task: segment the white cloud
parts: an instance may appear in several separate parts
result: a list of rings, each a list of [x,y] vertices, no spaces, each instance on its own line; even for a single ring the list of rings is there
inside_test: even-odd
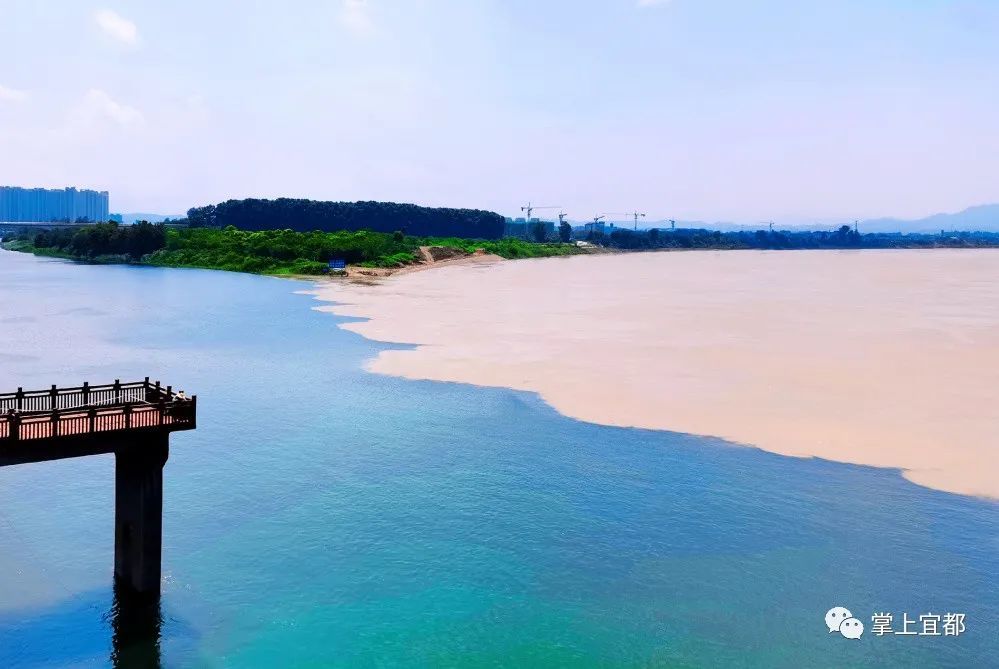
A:
[[[105,91],[98,89],[90,89],[82,101],[73,112],[73,119],[77,124],[91,126],[101,122],[109,121],[119,126],[126,127],[141,125],[144,121],[144,116],[138,109],[120,103],[115,100]]]
[[[101,9],[94,12],[94,20],[104,33],[116,40],[130,46],[137,46],[139,39],[138,30],[135,23],[123,17],[112,10],[108,9]]]
[[[373,26],[368,9],[368,0],[342,0],[342,5],[340,15],[340,21],[347,29],[356,34],[367,34],[372,30]]]
[[[24,102],[28,97],[28,93],[24,91],[10,88],[0,85],[0,101],[5,102]]]
[[[144,115],[140,110],[117,101],[105,91],[95,88],[88,91],[67,109],[63,122],[42,120],[32,131],[26,127],[19,136],[24,146],[18,150],[25,152],[38,149],[38,156],[48,155],[57,156],[68,152],[73,155],[92,157],[92,150],[105,151],[114,155],[134,155],[149,135],[149,128]],[[41,157],[37,159],[38,165],[45,165]],[[0,143],[0,152],[5,148]]]
[[[637,0],[637,6],[640,8],[645,8],[657,6],[661,6],[669,4],[672,0]]]

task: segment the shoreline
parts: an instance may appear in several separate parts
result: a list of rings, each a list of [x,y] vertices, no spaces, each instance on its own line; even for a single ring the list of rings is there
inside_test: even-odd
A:
[[[429,253],[425,253],[424,258],[418,262],[400,267],[386,268],[362,267],[358,265],[352,265],[347,267],[345,278],[357,282],[373,282],[381,279],[434,269],[459,266],[494,263],[506,260],[500,256],[488,253],[475,253],[467,255],[438,259],[434,259]],[[331,282],[336,277],[328,277]],[[314,281],[316,277],[311,277]]]
[[[393,247],[367,248],[368,259],[348,265],[344,276],[369,280],[420,270],[482,255],[491,255],[508,259],[528,259],[572,256],[693,251],[796,251],[927,250],[973,250],[999,248],[999,233],[976,231],[961,232],[949,238],[915,232],[911,240],[881,233],[847,234],[818,231],[772,233],[751,243],[745,232],[725,232],[696,229],[683,229],[652,240],[651,234],[644,244],[637,243],[631,232],[623,229],[626,237],[616,241],[536,242],[515,238],[488,239],[430,238],[423,239],[391,236]],[[111,245],[98,239],[82,243],[85,253],[75,246],[76,240],[63,237],[50,239],[47,246],[37,246],[22,233],[10,238],[0,238],[0,249],[97,265],[125,264],[156,267],[210,269],[279,277],[319,279],[327,274],[326,260],[309,251],[295,258],[248,252],[239,242],[246,242],[250,235],[271,235],[273,241],[284,243],[283,235],[290,233],[298,245],[315,242],[309,235],[320,235],[335,245],[348,243],[342,236],[345,231],[305,233],[279,230],[233,231],[239,237],[231,240],[229,231],[213,228],[185,228],[166,231],[159,247],[141,255],[124,252],[122,244]],[[362,232],[376,244],[388,244],[389,234]],[[136,243],[149,246],[150,239],[139,239],[142,229],[125,226]],[[114,223],[87,225],[81,231],[110,225],[113,232],[119,229]],[[173,245],[168,248],[167,236]]]
[[[563,415],[592,423],[706,435],[784,455],[899,469],[908,480],[928,488],[999,500],[999,453],[992,445],[999,412],[999,310],[981,312],[984,304],[999,304],[999,282],[983,283],[997,262],[982,250],[963,252],[926,254],[842,251],[820,255],[749,251],[745,253],[659,254],[572,256],[564,263],[471,263],[430,266],[441,271],[397,273],[363,283],[320,281],[310,293],[327,304],[316,309],[365,320],[338,325],[372,340],[415,345],[415,349],[384,351],[365,365],[369,371],[406,378],[457,382],[534,392]],[[980,286],[971,299],[956,300],[952,291],[959,285]],[[740,276],[760,274],[767,291],[746,287]],[[656,282],[666,277],[673,290],[657,291]],[[935,284],[927,275],[949,277]]]

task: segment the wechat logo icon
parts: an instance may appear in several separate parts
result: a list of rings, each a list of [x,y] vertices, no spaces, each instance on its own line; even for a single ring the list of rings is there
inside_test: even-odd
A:
[[[825,622],[829,633],[838,632],[844,637],[850,639],[860,639],[864,631],[864,626],[861,621],[853,617],[852,613],[844,607],[833,607],[825,614]]]

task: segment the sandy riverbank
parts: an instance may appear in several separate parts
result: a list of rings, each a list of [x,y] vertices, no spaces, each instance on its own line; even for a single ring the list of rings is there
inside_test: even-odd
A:
[[[535,391],[563,414],[591,422],[713,435],[783,454],[902,469],[909,480],[937,489],[999,499],[999,250],[896,250],[892,251],[844,251],[647,253],[501,262],[490,259],[386,278],[374,285],[320,284],[318,298],[337,303],[321,309],[371,320],[342,326],[375,340],[419,344],[414,351],[385,351],[368,364],[371,371],[411,378],[462,382]]]
[[[486,253],[480,251],[472,254],[464,254],[455,250],[453,254],[439,255],[440,251],[454,251],[444,247],[419,247],[420,258],[418,262],[400,267],[388,268],[382,268],[364,267],[357,265],[348,266],[345,277],[352,282],[367,283],[376,283],[388,277],[424,271],[429,269],[494,263],[503,260],[500,256]],[[315,280],[315,277],[308,277],[309,280]],[[335,278],[331,281],[338,282]]]

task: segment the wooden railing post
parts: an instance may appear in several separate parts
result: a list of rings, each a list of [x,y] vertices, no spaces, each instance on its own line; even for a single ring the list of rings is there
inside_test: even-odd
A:
[[[132,404],[126,404],[124,408],[124,415],[125,429],[131,428]]]
[[[96,412],[96,408],[90,408],[88,411],[88,433],[95,433]]]
[[[114,392],[113,398],[114,404],[120,403],[121,387],[120,380],[116,378],[113,387],[113,394]]]
[[[16,409],[19,411],[23,409],[24,392],[22,387],[18,387],[16,395]]]
[[[57,388],[54,383],[51,387],[50,394],[51,404],[50,409],[54,411],[57,407]]]
[[[55,437],[59,436],[60,417],[60,413],[59,409],[55,409],[52,414],[52,436]]]
[[[89,382],[84,382],[82,390],[83,404],[88,406],[89,402],[89,397],[90,393]]]
[[[158,417],[159,426],[163,426],[165,421],[165,415],[166,411],[165,402],[161,397],[158,404],[159,419]]]
[[[9,417],[10,440],[17,441],[20,437],[20,432],[21,416],[18,412]]]

